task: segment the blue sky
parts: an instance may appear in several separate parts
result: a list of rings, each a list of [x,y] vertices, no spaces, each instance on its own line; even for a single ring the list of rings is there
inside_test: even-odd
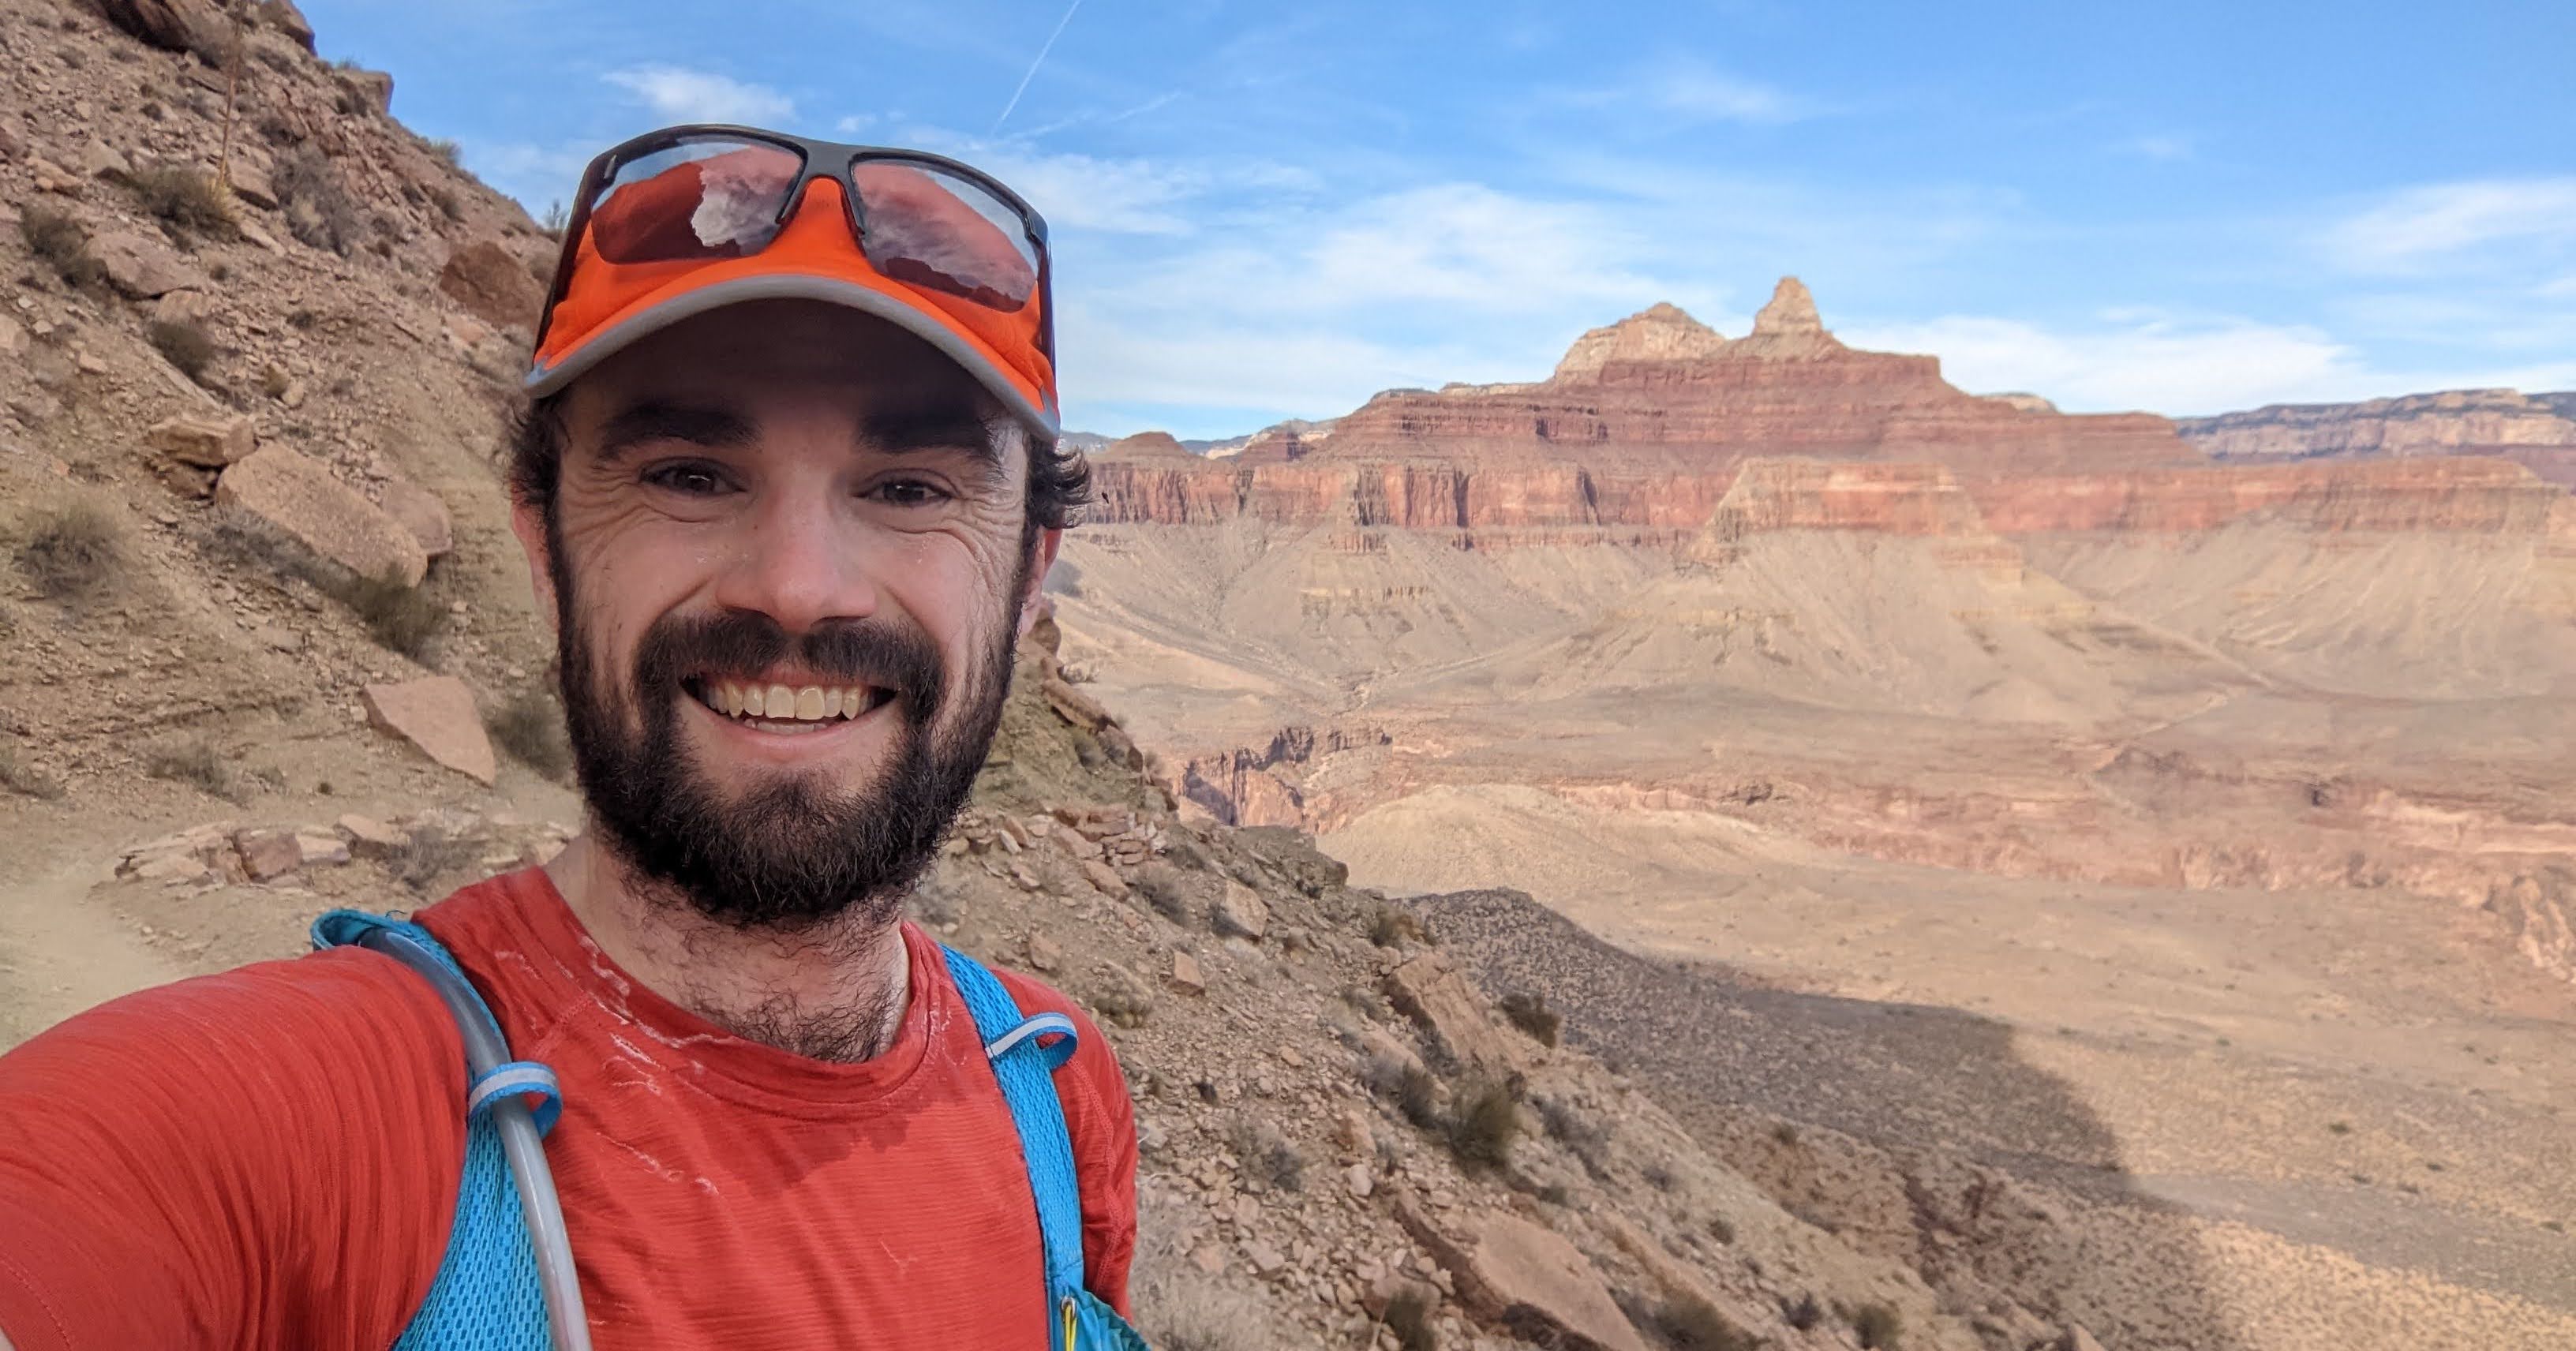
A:
[[[950,152],[991,169],[1036,201],[1054,229],[1067,426],[1223,436],[1290,416],[1333,416],[1382,387],[1540,378],[1576,334],[1666,298],[1736,335],[1784,272],[1807,280],[1829,325],[1857,345],[1933,353],[1971,391],[2035,390],[2071,409],[2145,408],[2181,415],[2280,401],[2349,399],[2463,385],[2576,388],[2576,3],[2066,3],[1972,5],[1340,0],[1078,0],[957,0],[779,0],[722,7],[657,0],[304,0],[324,52],[395,73],[395,113],[424,134],[458,139],[468,167],[541,212],[604,144],[669,121],[722,119]]]

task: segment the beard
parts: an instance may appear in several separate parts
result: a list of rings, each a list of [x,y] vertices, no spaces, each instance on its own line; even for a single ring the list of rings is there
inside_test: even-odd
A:
[[[611,687],[595,656],[558,549],[553,551],[562,691],[577,776],[604,844],[633,880],[675,896],[707,917],[740,929],[803,930],[846,916],[871,929],[892,921],[969,795],[998,727],[1010,686],[1015,629],[1008,610],[956,682],[936,645],[914,625],[879,618],[828,621],[796,636],[758,612],[662,616],[644,633],[623,687]],[[791,658],[821,683],[874,685],[890,692],[897,724],[891,758],[874,782],[840,790],[811,774],[788,774],[729,797],[709,778],[680,730],[681,701],[697,699],[687,682],[712,675],[754,673]],[[1024,594],[1026,554],[1012,596]]]

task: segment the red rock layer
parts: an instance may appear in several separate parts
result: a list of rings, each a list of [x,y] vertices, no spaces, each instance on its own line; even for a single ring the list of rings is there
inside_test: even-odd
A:
[[[2519,464],[2495,459],[2428,457],[2140,472],[2115,475],[2049,476],[1971,480],[1964,485],[1995,532],[2006,535],[2092,531],[2181,532],[2208,530],[2257,516],[2327,531],[2443,531],[2543,535],[2568,495]]]

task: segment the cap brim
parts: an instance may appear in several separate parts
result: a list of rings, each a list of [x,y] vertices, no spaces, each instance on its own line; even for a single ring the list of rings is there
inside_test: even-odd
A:
[[[1019,421],[1051,446],[1061,433],[1059,420],[1031,400],[984,354],[948,327],[894,296],[840,279],[799,273],[766,273],[703,285],[653,305],[588,338],[554,365],[534,367],[524,382],[526,392],[537,399],[556,393],[607,357],[641,339],[688,318],[733,304],[768,299],[807,299],[842,305],[887,321],[924,340],[973,376]]]

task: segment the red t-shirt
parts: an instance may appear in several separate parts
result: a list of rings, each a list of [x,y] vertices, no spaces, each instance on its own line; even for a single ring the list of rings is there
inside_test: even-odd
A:
[[[515,1056],[549,1063],[561,1079],[565,1111],[547,1143],[598,1348],[1043,1347],[1046,1337],[1040,1237],[1011,1117],[935,944],[907,924],[912,994],[894,1047],[865,1064],[822,1063],[731,1036],[633,982],[587,937],[542,871],[530,869],[467,888],[418,916],[455,954],[500,1016]],[[391,1346],[425,1296],[446,1244],[462,1159],[462,1048],[450,1018],[425,981],[379,953],[341,949],[146,990],[83,1014],[0,1057],[0,1327],[21,1351]],[[1064,997],[1032,980],[1002,975],[1023,1010],[1071,1013],[1081,1030],[1079,1049],[1057,1078],[1081,1181],[1086,1282],[1123,1311],[1136,1231],[1133,1110],[1106,1039]]]

